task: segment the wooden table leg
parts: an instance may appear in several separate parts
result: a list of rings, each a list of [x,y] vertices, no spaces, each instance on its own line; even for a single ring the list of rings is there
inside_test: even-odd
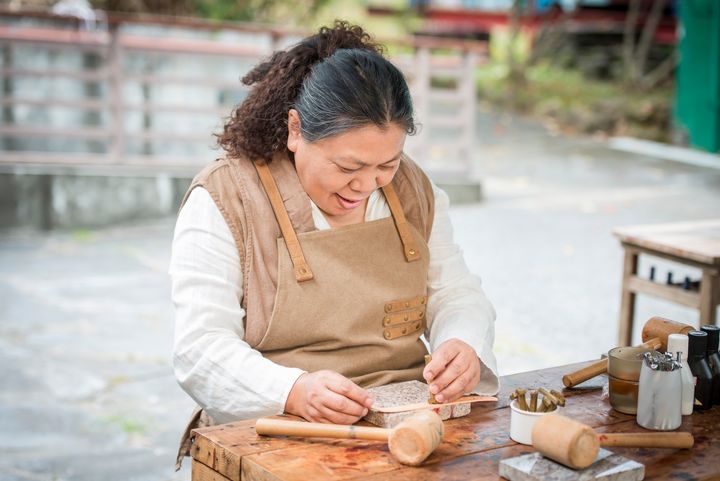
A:
[[[700,325],[709,324],[716,324],[717,320],[716,315],[716,307],[720,301],[720,277],[717,272],[703,270],[700,288]]]
[[[625,247],[622,286],[620,314],[618,337],[618,346],[627,346],[631,345],[636,295],[634,291],[631,291],[628,285],[629,279],[637,273],[637,269],[639,253],[633,249]]]

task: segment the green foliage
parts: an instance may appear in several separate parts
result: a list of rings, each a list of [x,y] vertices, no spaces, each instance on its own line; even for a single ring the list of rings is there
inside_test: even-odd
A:
[[[317,9],[313,17],[306,25],[315,30],[324,25],[331,25],[337,18],[361,25],[365,30],[375,37],[382,38],[397,38],[406,36],[419,26],[419,19],[416,13],[406,10],[397,15],[379,16],[369,15],[367,2],[363,0],[324,0],[323,4]]]
[[[251,0],[192,0],[193,15],[196,16],[221,21],[249,21],[253,20],[257,12]]]
[[[493,61],[500,62],[507,62],[511,39],[510,30],[505,27],[492,29],[490,37],[489,50],[490,57]],[[526,62],[530,56],[531,46],[531,37],[526,33],[520,31],[512,46],[512,50],[514,57],[517,62]]]
[[[130,13],[145,13],[167,15],[176,15],[198,17],[221,21],[237,21],[276,22],[282,24],[301,25],[314,17],[320,9],[333,0],[297,0],[292,2],[280,0],[131,0],[90,0],[94,8],[110,11]]]
[[[526,85],[513,93],[509,87],[507,65],[500,62],[492,62],[477,69],[476,86],[480,101],[498,108],[505,108],[509,105],[514,105],[523,113],[538,117],[555,127],[568,132],[614,135],[628,135],[660,141],[668,141],[673,93],[673,86],[666,86],[648,91],[627,90],[622,83],[589,79],[576,70],[563,69],[548,63],[542,63],[525,69]]]

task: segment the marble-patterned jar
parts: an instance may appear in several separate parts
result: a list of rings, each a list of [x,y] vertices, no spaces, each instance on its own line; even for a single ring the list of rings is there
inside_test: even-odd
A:
[[[655,430],[673,430],[678,428],[681,424],[682,399],[681,366],[679,362],[673,358],[672,354],[654,351],[644,354],[645,358],[640,373],[637,413],[637,423],[644,428]]]

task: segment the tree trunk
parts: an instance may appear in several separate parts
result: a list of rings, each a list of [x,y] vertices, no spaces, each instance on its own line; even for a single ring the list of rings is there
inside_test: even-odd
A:
[[[516,46],[520,31],[521,0],[514,0],[510,11],[509,34],[507,49],[508,73],[508,79],[510,91],[509,100],[512,107],[516,109],[519,105],[517,99],[517,95],[521,88],[525,86],[526,82],[524,68],[518,61],[515,54]]]
[[[635,60],[636,32],[637,24],[639,17],[641,0],[630,0],[628,11],[625,21],[623,39],[623,57],[624,73],[626,78],[629,83],[634,83],[637,79],[637,74]]]
[[[4,98],[12,100],[14,96],[14,79],[12,75],[3,76],[2,83],[2,94]],[[15,110],[13,104],[7,104],[2,107],[2,116],[4,125],[13,126],[15,123]],[[4,67],[8,69],[12,69],[14,64],[13,54],[14,54],[12,44],[5,44],[2,49]],[[9,135],[4,138],[4,151],[13,151],[18,150],[16,139]]]
[[[650,13],[643,27],[636,54],[637,70],[638,77],[641,78],[646,74],[645,70],[650,49],[652,45],[654,36],[663,13],[667,0],[654,0]]]

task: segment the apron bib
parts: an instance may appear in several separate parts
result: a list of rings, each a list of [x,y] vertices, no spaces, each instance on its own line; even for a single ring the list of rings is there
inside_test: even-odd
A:
[[[255,347],[266,357],[279,364],[312,372],[323,369],[333,369],[363,387],[369,387],[422,378],[426,348],[420,337],[424,333],[429,253],[424,238],[406,219],[391,184],[383,188],[393,217],[326,230],[297,234],[294,230],[266,164],[255,164],[282,231],[282,237],[278,239],[278,280],[273,312],[264,336]]]

